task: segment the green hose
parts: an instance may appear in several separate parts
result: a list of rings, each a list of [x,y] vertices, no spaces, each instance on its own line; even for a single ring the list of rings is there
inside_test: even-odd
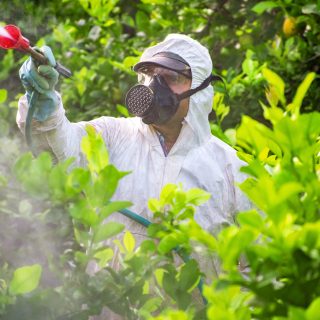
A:
[[[25,127],[25,135],[27,144],[29,147],[32,153],[35,154],[35,152],[32,141],[31,129],[31,125],[35,109],[36,102],[39,96],[39,94],[36,90],[32,91],[29,102],[29,106],[26,118]]]
[[[123,210],[119,210],[119,212],[127,217],[132,219],[133,220],[146,227],[148,227],[151,223],[150,221],[135,213],[130,210],[126,209],[121,209]]]

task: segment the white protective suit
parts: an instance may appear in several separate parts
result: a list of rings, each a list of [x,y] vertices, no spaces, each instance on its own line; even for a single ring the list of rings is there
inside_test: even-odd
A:
[[[225,225],[233,224],[235,215],[239,211],[248,209],[250,205],[248,200],[234,184],[243,181],[245,176],[238,171],[243,164],[237,157],[235,150],[211,134],[207,115],[212,111],[213,88],[210,84],[208,87],[191,96],[188,114],[184,120],[180,134],[176,142],[166,157],[160,144],[158,136],[152,127],[143,123],[140,118],[124,118],[102,117],[89,122],[102,136],[109,151],[110,160],[119,170],[132,172],[121,180],[113,200],[130,200],[134,205],[129,209],[152,221],[152,214],[148,211],[147,202],[149,198],[158,198],[162,187],[169,183],[182,183],[185,190],[196,187],[208,191],[212,196],[208,202],[197,209],[195,216],[196,221],[205,229],[211,232],[215,232]],[[80,148],[81,138],[86,134],[85,127],[88,122],[70,123],[66,116],[61,102],[56,111],[49,119],[42,123],[33,121],[33,143],[40,150],[50,150],[56,159],[60,161],[72,156],[76,158],[76,165],[85,166],[85,160]],[[212,70],[212,63],[207,49],[194,40],[184,35],[176,34],[169,34],[164,41],[146,50],[141,57],[141,62],[162,51],[168,51],[178,54],[190,64],[192,72],[192,88],[198,87],[210,74]],[[116,212],[111,218],[125,224],[127,229],[133,233],[138,241],[143,239],[146,232],[144,227]],[[20,99],[17,121],[19,127],[23,131],[27,109],[27,101],[25,96]],[[211,265],[211,272],[216,273],[215,266]],[[113,267],[117,267],[116,259]]]

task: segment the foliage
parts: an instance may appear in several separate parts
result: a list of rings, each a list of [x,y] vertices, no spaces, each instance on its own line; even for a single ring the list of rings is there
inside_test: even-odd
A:
[[[124,92],[136,81],[130,67],[137,61],[144,48],[162,39],[168,32],[183,32],[199,40],[208,47],[214,63],[214,72],[224,76],[225,86],[217,84],[211,119],[211,129],[214,134],[236,148],[239,154],[248,164],[243,170],[251,177],[240,186],[255,205],[255,209],[237,215],[238,225],[225,228],[217,238],[200,228],[193,218],[197,206],[208,200],[209,194],[197,189],[183,190],[182,186],[168,185],[163,189],[159,199],[150,199],[149,208],[154,214],[154,223],[147,229],[150,239],[140,242],[123,226],[112,220],[117,211],[130,206],[128,202],[112,202],[112,196],[120,179],[128,173],[119,171],[110,164],[102,139],[90,127],[81,147],[88,160],[88,168],[73,168],[72,159],[54,166],[50,156],[44,153],[34,160],[30,153],[21,154],[25,149],[13,126],[17,103],[22,91],[17,70],[25,58],[20,52],[0,51],[0,212],[1,223],[0,244],[0,317],[6,319],[88,319],[88,315],[97,315],[106,307],[128,319],[296,319],[309,320],[319,319],[320,297],[320,235],[319,214],[320,200],[319,89],[319,5],[310,0],[244,1],[178,0],[170,3],[166,0],[114,1],[79,0],[47,1],[12,0],[1,2],[0,24],[16,23],[33,44],[51,46],[58,60],[73,70],[74,77],[62,80],[60,88],[70,120],[81,120],[103,115],[129,115],[123,105]],[[211,281],[195,257],[205,258],[220,257],[223,272],[219,278]],[[199,291],[204,279],[203,294],[208,304],[203,303]],[[115,257],[119,262],[119,269],[112,268]],[[249,266],[243,270],[243,260]]]
[[[124,226],[112,220],[104,221],[114,212],[130,206],[129,202],[110,202],[118,182],[126,173],[120,172],[113,166],[108,163],[108,157],[100,136],[96,136],[94,129],[87,127],[88,135],[82,140],[82,148],[88,159],[88,169],[76,168],[70,169],[72,158],[53,167],[49,154],[44,153],[34,160],[29,152],[19,158],[14,167],[15,174],[26,191],[37,200],[41,200],[44,207],[42,213],[38,214],[40,228],[47,228],[51,225],[51,237],[55,241],[62,237],[62,247],[66,248],[55,256],[49,249],[44,253],[46,272],[51,272],[58,278],[46,288],[47,279],[43,279],[40,287],[36,289],[39,279],[39,265],[15,269],[10,285],[6,285],[10,276],[2,276],[3,288],[1,295],[1,313],[9,319],[16,317],[16,307],[25,313],[25,303],[29,304],[32,317],[40,310],[45,310],[48,314],[45,318],[42,311],[39,316],[43,320],[74,314],[78,320],[84,318],[91,314],[99,314],[105,305],[115,312],[123,315],[129,319],[146,318],[152,314],[171,305],[195,313],[195,306],[191,304],[193,292],[200,278],[200,271],[195,260],[189,259],[178,268],[174,267],[173,256],[167,254],[169,250],[163,250],[164,245],[156,246],[152,240],[146,240],[137,248],[132,234],[128,230],[115,242],[122,253],[117,259],[122,262],[123,269],[117,271],[111,268],[111,261],[114,257],[114,247],[104,241],[120,233]],[[172,212],[177,213],[185,207],[183,215],[178,216],[180,220],[188,220],[196,205],[208,198],[208,194],[196,189],[186,193],[174,186],[167,186],[176,189],[177,197],[173,197]],[[64,216],[63,227],[59,222],[61,215],[54,216],[59,208]],[[24,217],[20,214],[8,221],[14,223]],[[22,293],[25,297],[17,302],[15,296]],[[98,265],[99,271],[95,273],[90,266]],[[57,311],[55,306],[61,303],[61,299],[66,300]],[[83,303],[87,303],[87,309],[79,312]],[[30,297],[24,294],[30,291],[35,291]],[[2,264],[7,262],[4,255],[1,259]],[[41,296],[40,302],[33,299],[37,296]],[[10,237],[20,237],[17,233]],[[33,257],[37,260],[41,261],[40,257]],[[174,233],[172,227],[168,232]],[[43,181],[49,182],[44,185]]]
[[[280,0],[276,1],[236,1],[180,0],[168,5],[168,1],[109,1],[77,0],[77,6],[70,0],[63,0],[63,5],[58,1],[51,2],[14,0],[5,2],[3,6],[2,23],[11,23],[11,17],[16,16],[15,22],[33,42],[40,46],[45,43],[51,46],[57,58],[74,71],[73,79],[64,80],[61,87],[64,102],[71,120],[87,120],[100,115],[128,115],[123,106],[125,93],[134,82],[134,74],[130,68],[138,59],[144,48],[163,39],[169,32],[180,32],[189,34],[207,46],[214,62],[214,72],[224,77],[231,107],[229,116],[223,123],[223,129],[233,127],[239,123],[242,114],[249,114],[260,121],[264,121],[259,107],[255,101],[264,99],[262,92],[265,84],[260,70],[266,66],[279,74],[288,85],[284,94],[289,97],[308,72],[318,72],[319,60],[319,27],[320,7],[311,0],[305,1]],[[17,68],[16,58],[22,58],[21,53],[0,52],[4,58],[1,67],[0,81],[8,78],[9,73]],[[316,103],[319,99],[319,80],[316,79],[303,106],[302,111],[320,110]],[[15,73],[9,84],[3,81],[5,87],[10,89],[10,97],[13,97],[22,90]],[[216,84],[217,92],[225,92],[223,86]],[[37,17],[36,21],[29,17]],[[211,118],[215,119],[214,112]]]
[[[240,186],[263,214],[253,211],[238,214],[239,227],[230,227],[219,234],[218,248],[227,275],[216,283],[224,292],[236,284],[246,288],[253,294],[251,304],[256,307],[252,310],[252,317],[262,319],[295,319],[310,319],[317,316],[313,313],[313,305],[319,296],[319,283],[320,279],[319,266],[319,205],[320,201],[319,184],[319,153],[320,113],[300,114],[300,104],[314,76],[310,73],[298,89],[292,103],[285,104],[284,109],[277,106],[283,99],[284,82],[276,73],[264,69],[269,86],[268,93],[271,107],[264,106],[264,112],[274,127],[270,129],[245,116],[237,132],[237,140],[242,155],[249,159],[249,163],[243,170],[252,176]],[[236,264],[242,254],[250,267],[245,276],[240,275]],[[270,97],[270,88],[276,85],[276,89],[271,91],[274,96]],[[247,315],[242,319],[248,319]]]

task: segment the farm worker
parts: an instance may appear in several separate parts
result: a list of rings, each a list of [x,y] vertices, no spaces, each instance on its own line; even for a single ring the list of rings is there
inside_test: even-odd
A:
[[[39,152],[45,150],[50,151],[57,162],[75,156],[75,166],[86,166],[86,161],[80,147],[81,138],[86,135],[85,125],[90,124],[101,134],[108,149],[110,160],[119,170],[132,172],[121,180],[113,200],[130,200],[133,204],[131,210],[152,222],[152,213],[148,211],[147,204],[149,198],[158,198],[162,187],[169,183],[182,183],[184,189],[197,188],[204,189],[212,195],[208,202],[196,209],[195,220],[206,230],[215,234],[224,226],[234,224],[236,213],[249,208],[249,202],[235,184],[244,180],[244,176],[239,170],[243,163],[237,158],[235,150],[211,134],[208,116],[212,109],[213,89],[211,82],[212,62],[207,49],[198,42],[185,35],[179,34],[169,34],[162,42],[145,50],[139,62],[134,67],[140,85],[132,88],[127,93],[126,102],[128,109],[137,116],[130,118],[101,117],[88,122],[71,123],[66,117],[60,94],[53,89],[58,79],[57,71],[49,66],[36,67],[30,57],[20,69],[20,76],[27,93],[20,99],[17,117],[17,124],[23,133],[31,91],[36,90],[41,95],[37,102],[32,126],[33,142]],[[134,235],[138,242],[145,238],[146,232],[144,227],[119,213],[114,213],[111,218],[125,225]],[[56,64],[49,46],[41,48],[52,66]],[[216,276],[219,272],[218,264],[213,260],[205,267]],[[114,258],[113,267],[118,268],[118,261]],[[179,100],[175,94],[181,95]]]

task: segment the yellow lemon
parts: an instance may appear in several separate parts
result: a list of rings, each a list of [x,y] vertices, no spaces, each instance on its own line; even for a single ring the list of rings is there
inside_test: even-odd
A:
[[[284,33],[286,37],[290,37],[296,34],[297,30],[296,19],[293,17],[288,17],[284,20],[282,28],[283,32]]]

